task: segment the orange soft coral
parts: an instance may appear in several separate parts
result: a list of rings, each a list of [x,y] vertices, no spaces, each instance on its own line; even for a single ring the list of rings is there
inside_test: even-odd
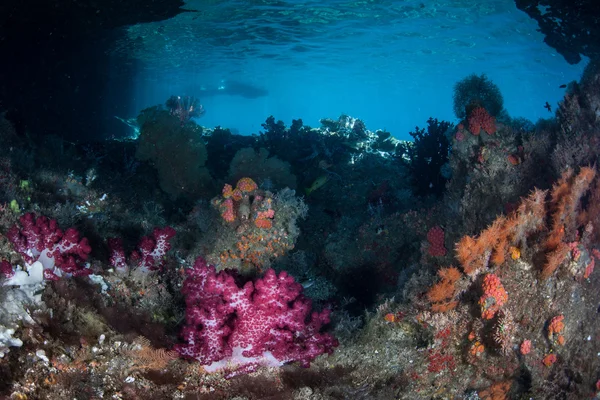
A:
[[[236,188],[240,190],[243,193],[249,193],[254,191],[258,189],[258,187],[256,183],[252,179],[248,177],[245,177],[240,179],[237,183]]]
[[[554,317],[553,317],[549,323],[548,328],[548,338],[552,340],[554,336],[558,334],[563,331],[564,327],[564,315],[559,315]]]
[[[427,293],[427,297],[432,304],[431,309],[434,312],[445,312],[455,308],[459,301],[454,300],[456,293],[455,283],[460,279],[461,275],[460,271],[454,267],[450,267],[448,268],[443,268],[438,271],[440,281],[433,285]]]
[[[496,382],[486,389],[478,392],[479,399],[487,400],[506,400],[509,398],[508,395],[512,385],[512,381],[509,380],[507,381]]]

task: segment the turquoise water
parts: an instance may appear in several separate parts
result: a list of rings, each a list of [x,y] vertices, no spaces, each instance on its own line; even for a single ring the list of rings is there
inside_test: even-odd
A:
[[[456,122],[452,109],[452,90],[455,82],[471,73],[485,73],[501,88],[508,114],[535,120],[553,116],[543,106],[547,100],[554,108],[565,92],[559,86],[579,78],[585,63],[572,66],[544,42],[535,22],[516,8],[512,0],[498,0],[476,3],[468,0],[433,1],[330,1],[326,2],[270,1],[186,1],[185,8],[197,11],[182,14],[173,19],[161,22],[131,26],[128,30],[128,40],[121,42],[115,51],[129,53],[139,60],[132,110],[161,103],[172,94],[198,96],[207,112],[198,123],[207,126],[219,125],[239,130],[243,134],[257,133],[265,119],[271,114],[290,125],[292,119],[302,118],[306,125],[319,126],[319,118],[337,118],[342,112],[363,119],[370,130],[387,129],[398,138],[409,139],[408,132],[417,125],[424,126],[429,116]],[[255,98],[228,95],[208,96],[200,88],[215,89],[234,80],[268,91],[268,95]]]

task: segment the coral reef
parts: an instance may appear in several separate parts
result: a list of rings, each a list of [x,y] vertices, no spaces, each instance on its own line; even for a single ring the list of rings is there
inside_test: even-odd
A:
[[[293,190],[287,188],[274,193],[267,191],[260,190],[255,182],[249,177],[239,179],[235,188],[228,184],[223,187],[222,196],[215,197],[211,202],[222,218],[222,224],[215,225],[216,233],[207,239],[212,243],[207,243],[202,246],[211,248],[205,254],[206,259],[212,264],[216,265],[220,269],[231,268],[239,271],[266,270],[274,259],[284,255],[293,248],[300,231],[296,223],[299,218],[306,218],[307,208],[302,199],[298,198]]]
[[[598,172],[600,124],[595,110],[600,103],[598,63],[591,63],[580,83],[571,85],[553,120],[531,123],[505,116],[497,89],[487,78],[475,75],[457,85],[457,107],[464,112],[457,126],[430,118],[427,128],[413,131],[414,143],[395,140],[388,131],[369,131],[361,120],[344,115],[337,119],[322,119],[320,128],[312,128],[295,119],[290,127],[269,117],[258,136],[240,136],[222,128],[201,128],[192,120],[201,110],[192,98],[171,98],[167,105],[144,110],[138,119],[141,135],[133,139],[73,144],[55,136],[21,135],[0,115],[0,136],[12,150],[0,158],[0,397],[27,399],[83,398],[146,399],[457,399],[592,398],[600,396],[600,350],[598,313],[600,276],[594,266],[600,259],[600,179]],[[306,188],[304,198],[293,187]]]

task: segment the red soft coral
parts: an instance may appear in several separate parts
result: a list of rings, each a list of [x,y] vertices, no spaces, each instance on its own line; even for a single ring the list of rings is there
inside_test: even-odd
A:
[[[428,231],[427,236],[427,240],[429,244],[428,251],[429,255],[436,257],[442,257],[446,255],[447,251],[445,247],[445,234],[443,229],[439,226],[434,226]]]
[[[482,318],[487,319],[492,319],[496,313],[505,304],[508,299],[508,295],[505,290],[498,277],[494,274],[487,274],[484,278],[482,286],[483,294],[480,299],[479,302],[482,312]]]
[[[490,115],[485,109],[481,107],[476,107],[471,113],[468,118],[469,130],[473,135],[479,135],[481,128],[490,135],[496,132],[496,125],[495,118]]]

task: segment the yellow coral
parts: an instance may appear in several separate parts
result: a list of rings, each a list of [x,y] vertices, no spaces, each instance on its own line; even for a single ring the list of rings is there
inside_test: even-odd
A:
[[[509,249],[511,256],[512,260],[516,260],[520,258],[521,257],[521,253],[519,248],[513,246]]]

